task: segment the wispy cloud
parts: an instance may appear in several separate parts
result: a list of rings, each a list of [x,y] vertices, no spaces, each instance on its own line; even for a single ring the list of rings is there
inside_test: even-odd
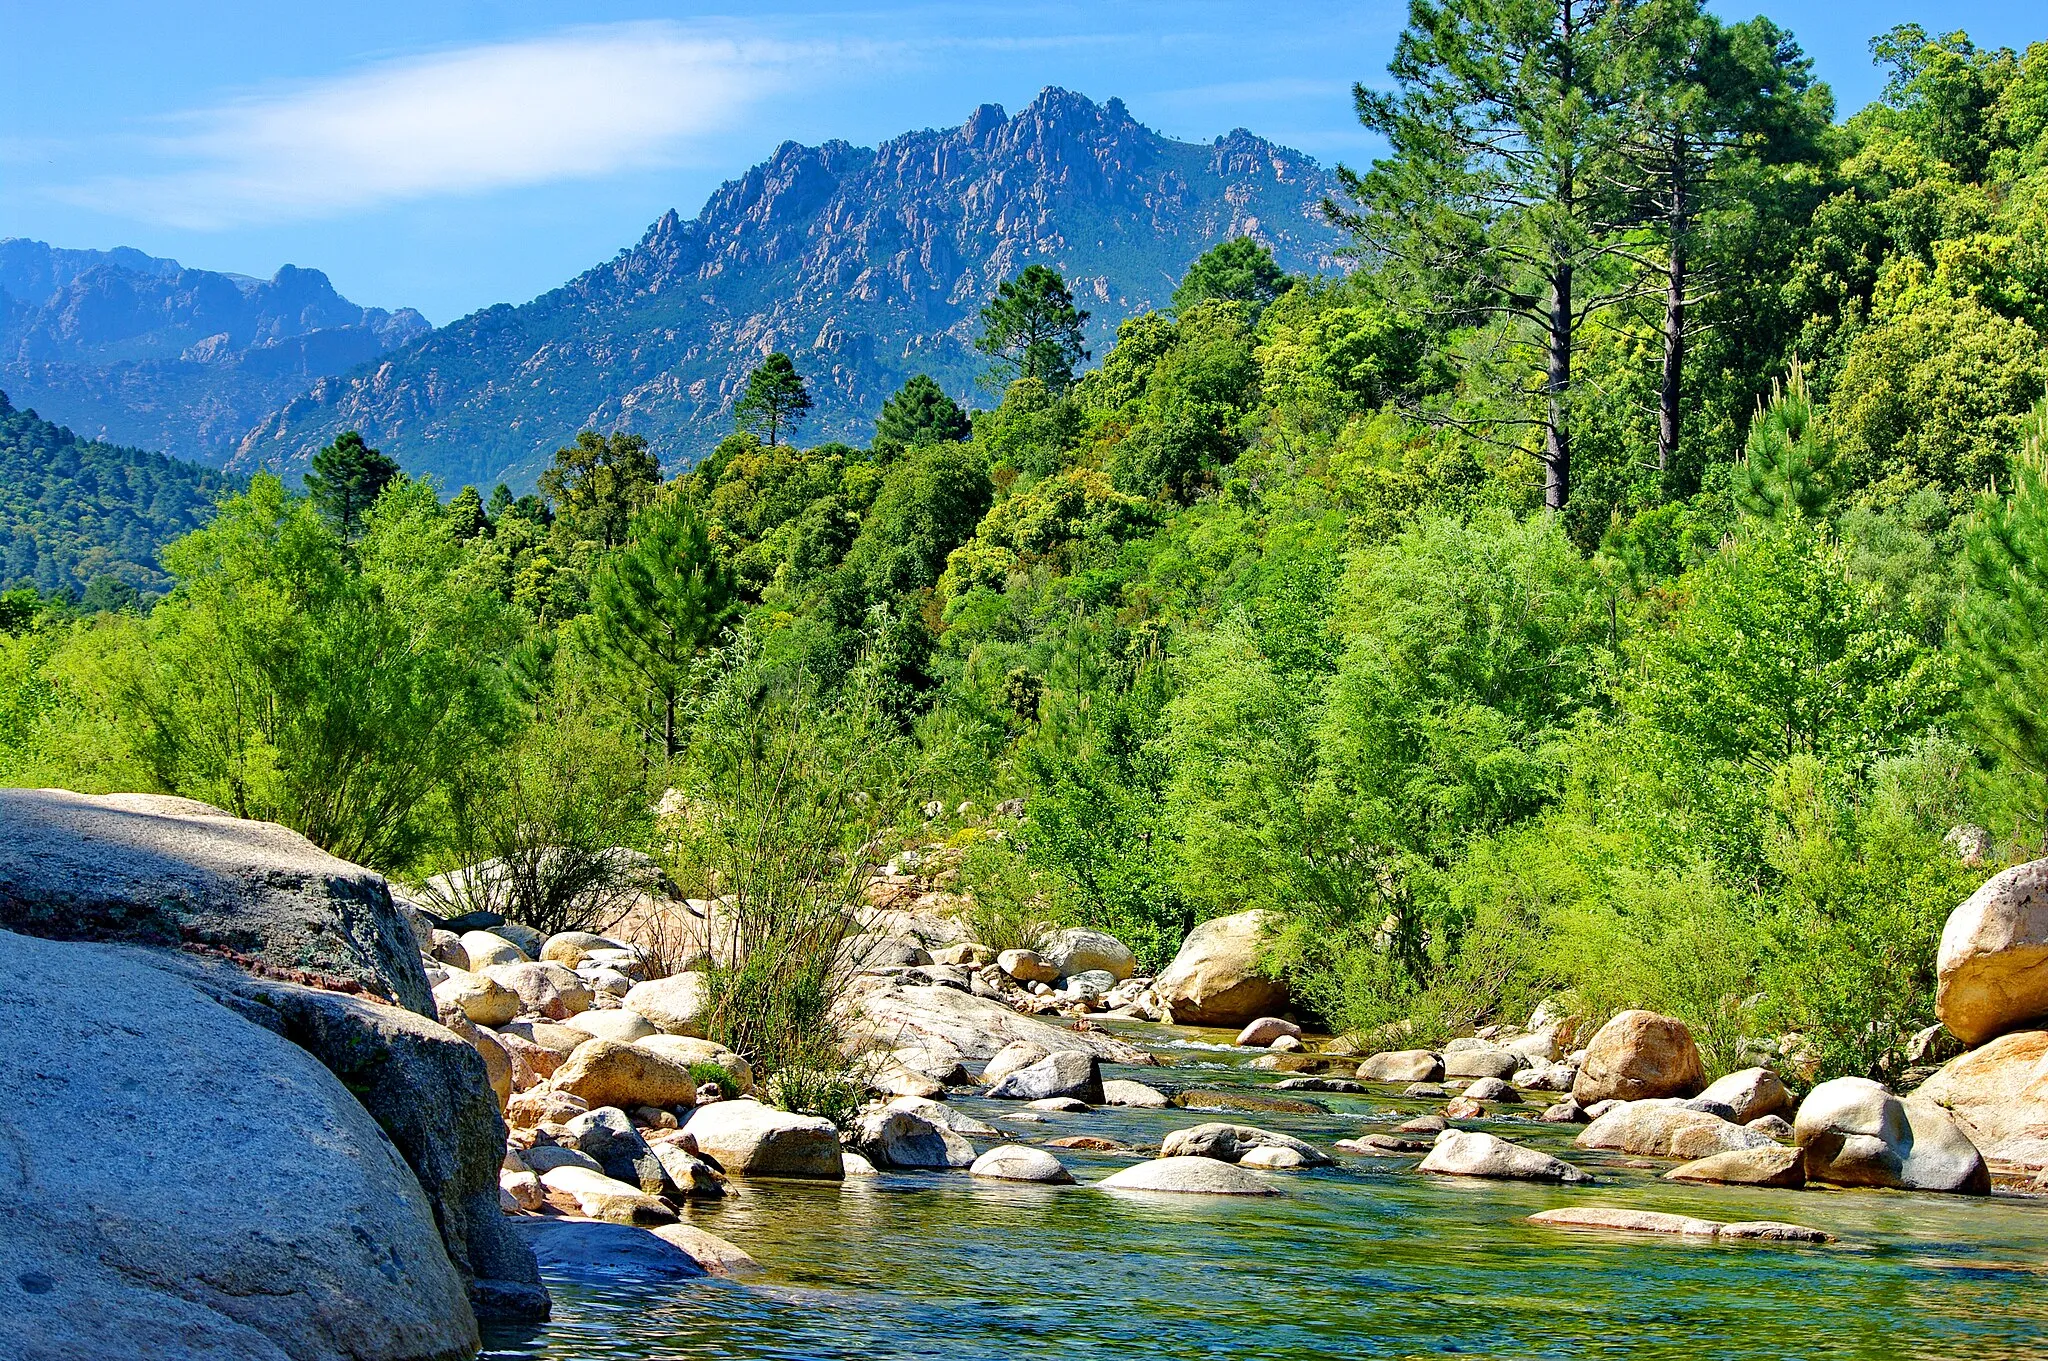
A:
[[[175,116],[170,134],[148,138],[146,171],[73,184],[56,192],[74,203],[196,230],[332,217],[392,202],[599,176],[679,160],[701,141],[737,123],[753,104],[781,89],[799,67],[853,56],[843,45],[825,49],[646,22],[575,30],[533,40],[499,43],[399,59]]]

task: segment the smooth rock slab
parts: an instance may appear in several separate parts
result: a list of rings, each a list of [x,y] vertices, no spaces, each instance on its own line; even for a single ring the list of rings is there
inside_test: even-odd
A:
[[[1754,1240],[1805,1243],[1825,1243],[1834,1241],[1833,1235],[1803,1226],[1773,1221],[1742,1221],[1726,1223],[1673,1214],[1614,1207],[1585,1206],[1548,1210],[1529,1217],[1530,1223],[1557,1228],[1664,1234],[1685,1238],[1712,1240]]]
[[[551,1273],[579,1281],[602,1284],[616,1281],[671,1282],[699,1279],[708,1274],[693,1254],[661,1236],[667,1225],[655,1230],[618,1223],[522,1217],[514,1222],[517,1230],[531,1246],[536,1257]]]
[[[1074,1176],[1054,1156],[1042,1150],[1015,1144],[1006,1144],[992,1149],[973,1160],[969,1170],[972,1176],[1000,1180],[1053,1184],[1073,1184]]]
[[[1666,1180],[1789,1188],[1805,1185],[1804,1152],[1796,1147],[1774,1147],[1727,1151],[1686,1163],[1665,1174]]]
[[[680,1222],[656,1227],[652,1232],[664,1241],[688,1254],[706,1272],[723,1278],[740,1279],[760,1274],[764,1269],[752,1255],[730,1241],[699,1227]]]
[[[1095,1184],[1105,1190],[1193,1194],[1250,1196],[1279,1195],[1280,1191],[1254,1174],[1213,1158],[1185,1156],[1166,1156],[1123,1169]]]
[[[277,824],[238,819],[204,803],[172,796],[139,794],[84,795],[61,790],[0,789],[0,928],[45,938],[220,947],[287,974],[296,970],[361,986],[430,1019],[436,1013],[420,955],[421,943],[380,874],[327,854],[301,835]]]
[[[1438,1136],[1430,1152],[1416,1170],[1427,1173],[1487,1178],[1572,1183],[1592,1181],[1592,1177],[1577,1167],[1537,1150],[1515,1145],[1488,1133],[1446,1130]]]
[[[600,1172],[594,1173],[580,1166],[564,1165],[539,1173],[541,1183],[550,1196],[567,1202],[569,1208],[586,1217],[612,1223],[650,1225],[671,1222],[677,1217],[675,1211],[659,1198]]]

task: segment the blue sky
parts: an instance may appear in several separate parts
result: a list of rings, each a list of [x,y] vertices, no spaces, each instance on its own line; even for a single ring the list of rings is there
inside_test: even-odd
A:
[[[1207,140],[1240,125],[1330,162],[1369,160],[1376,148],[1350,115],[1349,83],[1381,81],[1406,0],[1350,5],[1290,0],[828,6],[756,0],[744,6],[611,0],[575,5],[447,0],[185,4],[103,0],[0,0],[8,78],[0,84],[0,233],[78,246],[130,245],[201,267],[267,275],[284,263],[322,268],[357,302],[417,306],[437,323],[496,301],[524,301],[617,252],[670,206],[692,216],[710,191],[787,140],[875,142],[908,128],[955,125],[982,101],[1017,109],[1048,83],[1127,103],[1137,118],[1175,137]],[[1866,40],[1900,21],[1968,31],[1984,46],[2048,39],[2048,13],[2011,0],[1962,0],[1942,6],[1785,0],[1762,8],[1801,40],[1846,114],[1877,92]],[[1744,18],[1761,7],[1721,0],[1720,13]]]

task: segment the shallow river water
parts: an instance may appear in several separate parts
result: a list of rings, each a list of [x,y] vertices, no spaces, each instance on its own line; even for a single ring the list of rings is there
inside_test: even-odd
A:
[[[676,1286],[552,1279],[556,1316],[545,1328],[487,1333],[486,1357],[599,1361],[610,1358],[1080,1358],[1308,1361],[1321,1358],[1937,1358],[1976,1361],[2048,1357],[2048,1200],[2008,1197],[1981,1200],[1890,1192],[1679,1187],[1619,1158],[1571,1148],[1575,1130],[1504,1119],[1486,1127],[1565,1156],[1599,1176],[1594,1186],[1560,1187],[1415,1175],[1414,1159],[1343,1156],[1337,1168],[1271,1176],[1285,1197],[1250,1199],[1099,1192],[1090,1185],[1134,1158],[1056,1149],[1083,1185],[1046,1188],[975,1180],[963,1173],[895,1174],[837,1185],[752,1181],[726,1202],[690,1208],[690,1220],[747,1248],[768,1273],[741,1285],[709,1279]],[[963,1098],[957,1104],[1029,1144],[1080,1132],[1156,1146],[1169,1130],[1216,1118],[1282,1130],[1325,1147],[1438,1104],[1304,1092],[1330,1114],[1262,1114],[1111,1109],[1014,1124],[1015,1104]],[[1701,1245],[1647,1236],[1555,1231],[1523,1222],[1534,1211],[1567,1204],[1629,1205],[1724,1219],[1780,1218],[1829,1230],[1841,1240],[1828,1247]],[[1182,1050],[1180,1067],[1105,1071],[1161,1085],[1265,1088],[1270,1080],[1208,1050]]]

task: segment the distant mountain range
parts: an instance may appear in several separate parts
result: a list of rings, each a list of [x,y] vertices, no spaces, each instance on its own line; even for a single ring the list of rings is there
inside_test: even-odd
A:
[[[669,212],[633,248],[528,304],[495,306],[403,343],[338,376],[320,377],[241,437],[227,466],[297,471],[342,429],[355,428],[409,469],[444,483],[530,487],[554,450],[584,427],[638,431],[672,467],[702,455],[729,429],[732,398],[749,370],[773,349],[791,352],[818,405],[799,437],[865,442],[883,400],[912,373],[929,372],[957,397],[972,397],[984,361],[971,349],[976,311],[999,282],[1036,260],[1058,266],[1094,315],[1089,334],[1099,356],[1124,317],[1165,303],[1184,268],[1209,245],[1238,234],[1259,237],[1290,270],[1334,270],[1339,239],[1317,211],[1330,182],[1314,161],[1240,130],[1206,145],[1170,140],[1136,122],[1118,99],[1102,104],[1051,88],[1015,116],[986,104],[958,128],[908,133],[876,147],[782,145],[769,160],[716,191],[694,221]],[[400,313],[381,325],[363,321],[365,346],[399,324]],[[228,421],[207,420],[208,451]]]
[[[127,248],[105,251],[58,249],[38,241],[0,238],[0,385],[19,407],[28,407],[91,438],[150,448],[218,466],[230,458],[250,428],[322,376],[342,373],[432,329],[420,313],[359,307],[338,295],[324,273],[286,265],[270,280],[192,269]]]

